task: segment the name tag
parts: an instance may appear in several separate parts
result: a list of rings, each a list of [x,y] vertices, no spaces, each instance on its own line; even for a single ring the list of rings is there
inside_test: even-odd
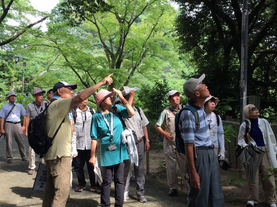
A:
[[[107,148],[111,151],[112,151],[116,149],[117,148],[115,144],[111,145]]]

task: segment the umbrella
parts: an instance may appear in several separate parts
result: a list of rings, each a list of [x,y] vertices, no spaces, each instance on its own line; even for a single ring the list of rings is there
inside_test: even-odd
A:
[[[238,157],[242,162],[246,171],[246,174],[249,181],[254,184],[255,182],[255,177],[260,164],[262,160],[263,156],[265,152],[256,147],[252,145],[251,145],[247,147],[249,148],[241,148],[238,154]]]

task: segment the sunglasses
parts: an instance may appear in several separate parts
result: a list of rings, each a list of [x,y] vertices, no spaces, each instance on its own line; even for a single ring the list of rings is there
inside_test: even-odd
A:
[[[259,110],[258,107],[253,107],[248,111],[252,111]]]

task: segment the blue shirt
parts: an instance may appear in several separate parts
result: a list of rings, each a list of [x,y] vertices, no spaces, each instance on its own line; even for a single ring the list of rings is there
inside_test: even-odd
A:
[[[17,103],[13,103],[16,105],[11,112],[7,118],[6,117],[13,106],[14,105],[10,103],[6,103],[2,108],[0,112],[0,117],[5,119],[6,118],[6,121],[13,122],[18,122],[22,121],[20,119],[21,115],[22,117],[25,116],[25,111],[24,107],[21,104]]]
[[[251,123],[251,128],[250,133],[249,133],[252,138],[253,138],[257,145],[258,146],[265,146],[264,140],[263,139],[263,135],[259,127],[258,122],[258,118],[256,119],[249,119]]]
[[[121,121],[119,117],[119,113],[123,118],[128,118],[128,113],[126,108],[120,105],[116,105],[118,111],[110,112],[108,114],[104,114],[110,126],[111,126],[111,113],[113,113],[113,139],[111,143],[110,138],[110,131],[100,112],[98,111],[92,116],[91,133],[91,139],[99,139],[100,153],[100,158],[101,166],[110,166],[118,164],[124,161],[129,159],[129,156],[127,150],[126,144],[122,144],[122,140],[121,135],[124,129]],[[116,149],[111,151],[107,148],[112,145],[116,145]]]
[[[212,144],[210,138],[208,124],[206,112],[204,111],[204,107],[199,107],[195,105],[190,101],[189,101],[188,105],[194,106],[193,107],[198,110],[197,111],[199,116],[199,121],[200,125],[199,129],[195,132],[195,118],[193,113],[189,110],[183,110],[181,114],[180,115],[180,119],[179,124],[178,126],[181,133],[181,136],[185,144],[186,143],[194,143],[195,141],[195,146],[211,146]]]

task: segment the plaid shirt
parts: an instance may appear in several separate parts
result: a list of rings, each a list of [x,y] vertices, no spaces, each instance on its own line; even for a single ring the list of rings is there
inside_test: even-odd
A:
[[[197,109],[197,110],[199,117],[200,128],[195,132],[195,119],[194,115],[191,111],[187,110],[184,110],[180,115],[179,127],[181,134],[182,140],[183,138],[184,143],[194,143],[195,141],[195,146],[211,146],[212,144],[210,138],[208,126],[207,115],[205,111],[204,112],[204,107],[199,107],[195,105],[191,102],[187,104],[190,105]]]

